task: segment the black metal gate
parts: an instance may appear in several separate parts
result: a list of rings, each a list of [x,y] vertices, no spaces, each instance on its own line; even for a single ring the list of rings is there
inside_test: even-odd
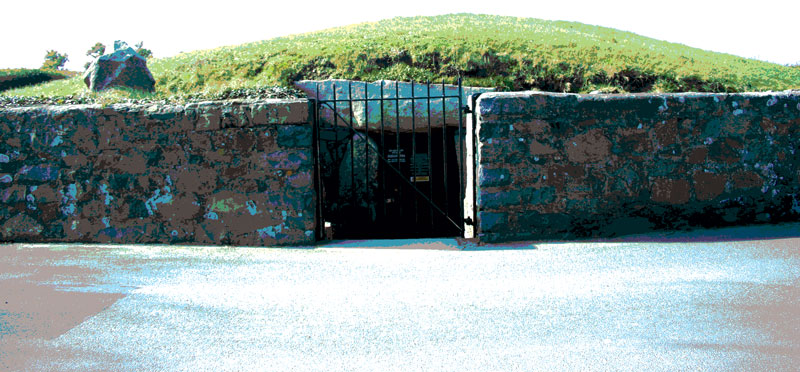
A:
[[[381,81],[380,85],[357,82],[329,82],[332,86],[323,86],[325,98],[320,98],[320,84],[316,86],[315,123],[314,127],[318,208],[318,238],[352,239],[357,238],[397,238],[462,236],[464,228],[463,205],[466,183],[465,170],[466,156],[465,139],[463,91],[460,78],[457,85],[410,83],[410,94],[401,94],[401,84],[408,88],[407,83]],[[431,87],[442,92],[431,94]]]

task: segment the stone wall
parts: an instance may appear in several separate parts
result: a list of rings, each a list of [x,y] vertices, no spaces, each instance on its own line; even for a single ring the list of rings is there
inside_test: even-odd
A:
[[[610,236],[660,229],[675,229],[800,219],[800,96],[796,93],[744,94],[594,95],[524,93],[486,93],[478,100],[478,235],[484,241]]]
[[[116,104],[106,107],[95,105],[10,108],[0,110],[0,236],[4,241],[29,242],[167,243],[206,244],[228,244],[254,246],[314,243],[316,202],[313,179],[312,126],[309,122],[309,106],[306,100],[284,101],[269,100],[256,102],[237,101],[207,102],[173,106]]]

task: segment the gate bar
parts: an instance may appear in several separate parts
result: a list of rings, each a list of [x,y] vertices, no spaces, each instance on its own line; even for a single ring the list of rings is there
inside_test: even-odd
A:
[[[396,94],[395,98],[396,124],[396,140],[397,162],[398,168],[401,169],[400,174],[401,179],[405,179],[402,173],[402,167],[400,164],[400,142],[399,105],[399,82],[395,80],[395,88]],[[402,187],[398,187],[398,201],[400,217],[403,218],[403,209],[401,199],[402,201]]]
[[[427,104],[428,126],[427,130],[428,132],[428,146],[427,150],[428,160],[428,172],[429,196],[433,199],[433,177],[432,154],[431,112],[430,82],[431,81],[427,81]],[[430,218],[431,230],[432,231],[434,227],[434,217],[432,205],[429,209],[430,214]],[[444,112],[441,114],[444,115]]]
[[[413,79],[411,82],[412,106],[411,104],[412,115],[411,113],[412,121],[412,142],[411,167],[411,175],[413,183],[415,189],[417,184],[416,169],[416,138],[415,119],[416,115],[415,111],[416,101],[412,98],[415,98],[415,83]],[[415,225],[419,225],[418,207],[417,198],[415,195],[414,200],[414,207]]]
[[[371,189],[369,181],[369,171],[370,167],[369,158],[369,119],[368,114],[369,102],[365,101],[364,105],[365,117],[364,127],[365,127],[364,133],[365,151],[365,174],[364,179],[365,183],[364,186],[366,193],[367,200],[371,200],[370,197]],[[371,220],[371,216],[369,204],[368,202],[367,213],[367,221]],[[364,92],[365,98],[368,98],[367,89],[368,89],[367,82],[364,82],[364,86],[365,90]]]
[[[323,184],[321,172],[321,155],[319,147],[320,137],[319,102],[319,83],[316,86],[316,99],[313,110],[314,120],[313,132],[312,136],[314,156],[315,172],[316,173],[314,178],[317,202],[316,200],[316,209],[317,214],[316,219],[316,239],[321,240],[324,236],[324,209],[323,205],[324,201],[324,197]]]
[[[449,205],[448,201],[449,197],[448,192],[448,184],[447,161],[447,133],[446,118],[445,114],[446,110],[445,87],[445,81],[446,80],[442,79],[442,125],[443,147],[444,171],[443,173],[445,202],[445,210],[449,212]]]
[[[381,151],[383,156],[386,157],[386,150],[384,132],[384,80],[381,80],[380,91],[380,110],[381,132]],[[382,215],[385,219],[386,215],[386,181],[385,172],[380,172],[382,177],[381,192]]]
[[[352,99],[349,102],[349,111],[350,109],[349,121],[350,133],[348,133],[350,137],[350,152],[351,164],[350,162],[351,170],[351,190],[350,197],[351,207],[355,207],[355,174],[354,151],[354,145],[355,135],[353,125],[353,112]],[[352,83],[348,81],[348,98],[352,98]]]
[[[464,163],[464,154],[462,129],[463,123],[463,119],[462,114],[463,110],[462,93],[462,79],[459,75],[458,82],[458,89],[459,93],[458,98],[458,111],[459,117],[458,128],[459,156],[461,160],[459,165],[460,169],[459,174],[459,185],[461,205],[459,214],[463,216],[464,183],[464,175],[466,167]]]

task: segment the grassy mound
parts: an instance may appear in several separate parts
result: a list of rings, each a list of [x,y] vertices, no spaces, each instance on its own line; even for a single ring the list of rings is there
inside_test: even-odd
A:
[[[52,71],[36,69],[0,69],[0,92],[12,89],[39,84],[50,81],[64,79],[72,75],[74,75],[67,71]]]
[[[607,92],[733,92],[796,89],[800,88],[800,69],[703,50],[657,40],[618,30],[572,22],[469,14],[454,14],[434,17],[397,18],[272,39],[259,42],[180,54],[174,57],[152,60],[149,66],[156,80],[156,96],[164,97],[191,94],[212,94],[227,91],[277,85],[287,87],[294,81],[304,79],[340,78],[371,81],[379,79],[453,81],[461,75],[466,85],[496,87],[502,90],[537,90],[584,93],[596,90]],[[87,91],[79,78],[6,92],[18,95],[69,95]]]

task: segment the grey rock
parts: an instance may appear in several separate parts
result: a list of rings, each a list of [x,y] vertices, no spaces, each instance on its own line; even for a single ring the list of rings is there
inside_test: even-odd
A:
[[[319,113],[321,120],[327,124],[335,123],[342,127],[348,126],[352,117],[354,129],[362,129],[366,126],[371,131],[379,131],[383,116],[384,130],[396,133],[398,126],[401,132],[409,132],[413,130],[419,132],[427,131],[428,119],[428,99],[416,99],[412,106],[412,84],[408,82],[401,82],[385,80],[376,81],[371,83],[336,79],[322,81],[306,80],[294,82],[295,87],[305,92],[309,98],[316,98],[320,100],[334,100],[334,92],[337,100],[370,98],[378,100],[381,96],[381,87],[383,87],[383,109],[380,101],[361,102],[357,101],[352,102],[352,109],[349,103],[341,102],[337,103],[335,108],[338,118],[334,118],[334,102],[325,103]],[[458,108],[458,87],[453,85],[433,84],[430,87],[430,120],[432,128],[441,128],[443,120],[443,105],[441,95],[457,97],[444,99],[444,121],[446,126],[457,126],[459,117]],[[494,91],[494,88],[464,87],[460,105],[467,106],[470,95]],[[428,87],[424,84],[414,84],[413,97],[429,97]]]
[[[125,43],[120,41],[116,41],[114,47],[114,52],[101,56],[91,63],[84,75],[84,82],[91,91],[101,91],[111,87],[124,87],[147,91],[154,91],[155,81],[151,73],[147,67],[145,58],[140,55],[132,48]]]

